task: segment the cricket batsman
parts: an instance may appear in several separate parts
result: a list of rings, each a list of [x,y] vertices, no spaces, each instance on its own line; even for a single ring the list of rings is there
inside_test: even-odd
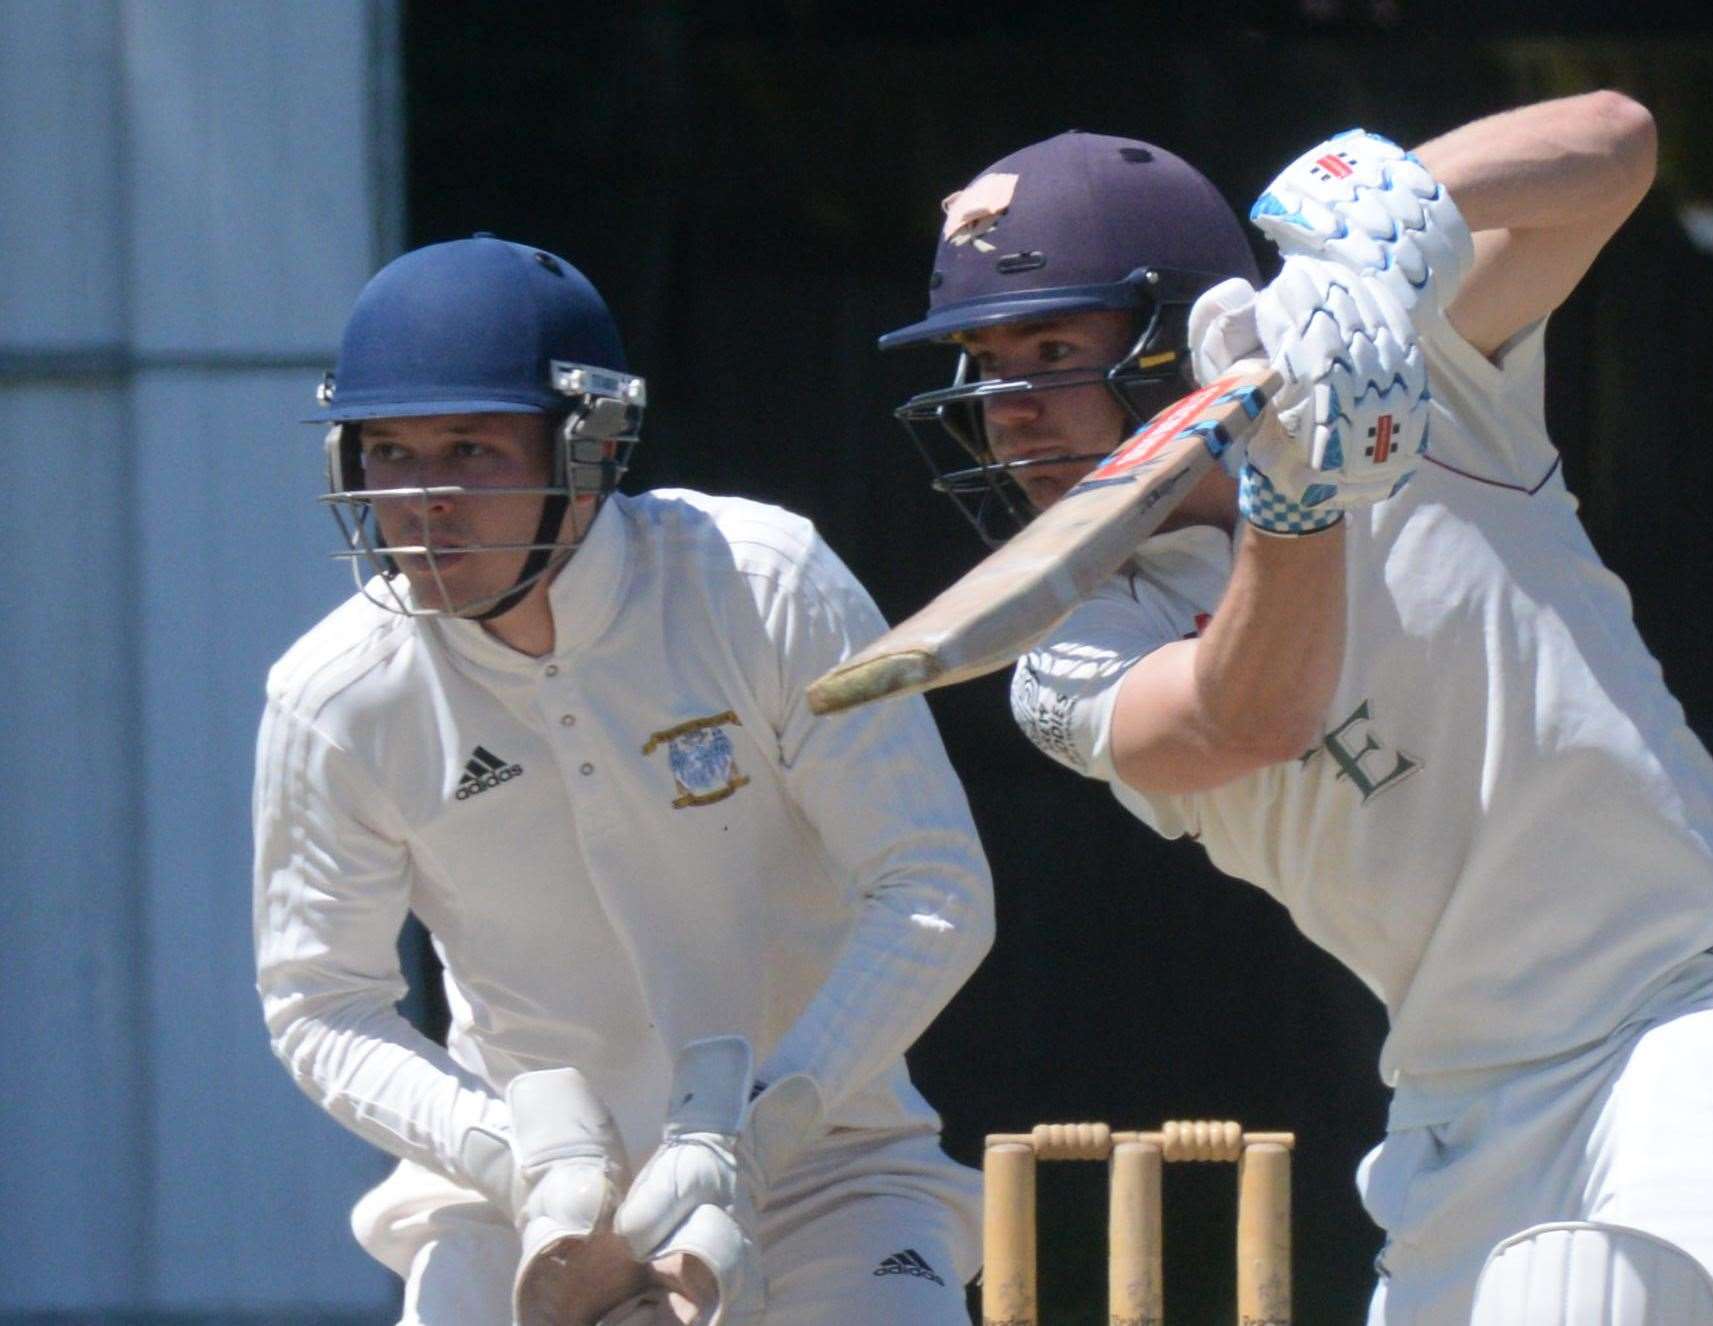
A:
[[[1047,756],[1109,786],[1121,804],[1163,836],[1198,838],[1218,867],[1265,890],[1384,1002],[1391,1022],[1379,1069],[1393,1093],[1387,1133],[1357,1174],[1365,1206],[1386,1234],[1369,1326],[1636,1326],[1713,1320],[1713,765],[1632,624],[1628,593],[1590,547],[1543,418],[1545,324],[1652,183],[1656,135],[1647,109],[1617,92],[1591,92],[1477,120],[1409,151],[1357,130],[1322,143],[1285,168],[1250,213],[1283,255],[1282,271],[1261,289],[1238,222],[1203,176],[1161,147],[1076,133],[1031,145],[994,164],[947,201],[927,317],[881,344],[948,343],[960,353],[955,386],[914,399],[899,414],[920,432],[944,425],[962,465],[941,480],[980,527],[1049,507],[1155,408],[1245,359],[1279,367],[1282,433],[1206,476],[1163,531],[1017,665],[1011,695],[1014,718]],[[1648,429],[1638,445],[1698,445],[1675,430]]]

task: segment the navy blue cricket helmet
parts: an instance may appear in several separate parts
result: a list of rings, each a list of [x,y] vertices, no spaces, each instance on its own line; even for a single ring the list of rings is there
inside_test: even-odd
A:
[[[565,361],[623,373],[627,366],[616,326],[602,296],[577,268],[550,253],[490,236],[482,235],[412,250],[389,263],[364,286],[344,330],[337,366],[321,394],[323,407],[310,422],[352,422],[370,418],[493,412],[557,413],[566,408],[566,398],[553,384],[552,364]]]
[[[1006,472],[1038,461],[996,463],[987,442],[980,403],[997,395],[1102,384],[1114,394],[1131,426],[1138,426],[1192,385],[1186,327],[1189,308],[1202,291],[1232,276],[1259,283],[1255,257],[1237,217],[1209,180],[1181,158],[1145,141],[1069,131],[1019,150],[994,163],[945,201],[946,221],[937,244],[926,318],[880,337],[881,349],[928,343],[955,343],[962,332],[1105,310],[1131,313],[1135,338],[1119,361],[1097,369],[1062,370],[1003,380],[980,381],[968,356],[961,356],[951,387],[915,395],[895,412],[934,471],[936,488],[949,494],[990,544],[1028,519],[1030,508]],[[1117,435],[1098,455],[1056,458],[1052,463],[1098,459],[1123,439]],[[949,462],[937,440],[942,431],[958,443]]]
[[[552,463],[537,534],[516,582],[493,602],[463,606],[460,614],[485,619],[510,610],[530,585],[558,566],[575,544],[561,540],[561,521],[571,500],[581,494],[607,495],[625,470],[647,400],[643,380],[629,374],[616,325],[601,294],[575,266],[543,250],[483,234],[410,251],[385,266],[364,286],[344,330],[336,368],[317,391],[321,408],[307,420],[332,424],[327,440],[329,502],[345,540],[337,556],[351,560],[359,587],[366,589],[365,564],[391,585],[398,572],[393,553],[378,537],[371,510],[374,491],[365,486],[359,432],[364,420],[450,414],[537,413],[551,417]],[[414,615],[432,613],[410,606],[395,589],[376,603]]]

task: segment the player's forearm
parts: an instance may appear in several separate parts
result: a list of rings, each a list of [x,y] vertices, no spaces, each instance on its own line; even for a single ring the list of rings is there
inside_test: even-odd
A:
[[[508,1115],[505,1102],[485,1083],[454,1062],[444,1049],[419,1034],[394,1008],[384,992],[375,997],[289,989],[289,974],[281,968],[262,972],[263,1004],[274,1052],[299,1088],[344,1126],[394,1156],[410,1159],[467,1184],[477,1178],[466,1166],[465,1144],[470,1128],[479,1125],[504,1132]]]
[[[962,834],[946,833],[940,847],[947,867],[892,881],[871,894],[826,981],[762,1066],[760,1075],[769,1082],[796,1071],[814,1077],[829,1111],[888,1069],[923,1032],[969,978],[993,943],[990,883],[980,858],[972,859]]]
[[[1628,215],[1653,181],[1657,139],[1652,117],[1645,107],[1618,92],[1599,91],[1518,108],[1475,121],[1420,145],[1414,152],[1449,192],[1472,231],[1499,229],[1548,229],[1585,224],[1589,216]]]
[[[1277,538],[1246,530],[1239,544],[1230,584],[1196,650],[1195,675],[1198,707],[1211,744],[1266,764],[1294,758],[1320,737],[1320,727],[1337,682],[1345,644],[1345,539],[1343,524],[1301,538]]]
[[[1319,738],[1324,714],[1337,683],[1344,643],[1344,533],[1342,525],[1295,540],[1250,533],[1242,537],[1227,588],[1202,637],[1161,647],[1144,657],[1125,674],[1111,712],[1109,751],[1113,771],[1121,781],[1138,792],[1176,795],[1212,789],[1265,767],[1292,759]]]
[[[891,1066],[960,989],[991,946],[994,929],[992,878],[965,798],[923,701],[912,698],[833,719],[810,720],[803,706],[781,740],[795,801],[814,828],[856,907],[849,934],[821,986],[760,1069],[769,1082],[794,1071],[811,1075],[829,1110]],[[823,663],[805,648],[788,661],[810,676]],[[877,611],[864,635],[870,639],[882,628]]]
[[[1481,353],[1494,354],[1520,331],[1553,312],[1574,289],[1604,245],[1645,194],[1653,178],[1656,148],[1652,116],[1639,104],[1616,92],[1598,92],[1533,105],[1479,120],[1423,145],[1416,154],[1447,190],[1474,235],[1475,260],[1447,313],[1452,326]]]

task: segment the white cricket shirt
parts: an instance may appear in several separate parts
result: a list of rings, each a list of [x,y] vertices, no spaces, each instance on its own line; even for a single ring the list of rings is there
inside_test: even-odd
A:
[[[1564,484],[1543,419],[1543,324],[1535,325],[1491,363],[1447,328],[1424,338],[1434,395],[1429,462],[1400,496],[1347,517],[1348,642],[1322,739],[1298,758],[1195,795],[1143,795],[1115,780],[1106,748],[1110,711],[1123,670],[1154,647],[1196,633],[1223,593],[1233,552],[1223,531],[1198,526],[1149,541],[1136,574],[1111,581],[1018,666],[1012,705],[1023,729],[1054,758],[1112,783],[1119,801],[1165,836],[1196,835],[1220,869],[1260,886],[1286,906],[1303,932],[1343,961],[1385,1002],[1392,1026],[1380,1062],[1383,1077],[1485,1070],[1555,1054],[1605,1035],[1691,956],[1713,945],[1713,767],[1633,626],[1628,592],[1593,553]]]
[[[991,940],[991,884],[964,797],[920,700],[816,720],[802,698],[807,683],[883,629],[879,612],[806,520],[758,503],[669,490],[608,500],[582,548],[551,586],[555,651],[537,659],[510,650],[470,621],[401,618],[355,596],[302,638],[271,671],[256,782],[255,934],[260,994],[275,1049],[301,1087],[339,1119],[379,1146],[461,1180],[457,1146],[472,1122],[504,1126],[503,1086],[523,1070],[578,1066],[613,1110],[635,1164],[659,1141],[673,1054],[690,1039],[733,1032],[750,1037],[765,1076],[807,1070],[819,1080],[835,1126],[882,1127],[936,1119],[909,1082],[901,1055],[977,965]],[[394,946],[408,909],[427,923],[444,963],[452,1023],[447,1051],[418,1036],[393,1007],[404,991]]]

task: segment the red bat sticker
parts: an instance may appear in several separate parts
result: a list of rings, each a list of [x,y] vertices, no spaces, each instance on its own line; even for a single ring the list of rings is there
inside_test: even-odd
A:
[[[1134,470],[1149,461],[1210,403],[1226,389],[1223,380],[1183,398],[1153,419],[1082,480],[1080,484],[1094,484]]]

